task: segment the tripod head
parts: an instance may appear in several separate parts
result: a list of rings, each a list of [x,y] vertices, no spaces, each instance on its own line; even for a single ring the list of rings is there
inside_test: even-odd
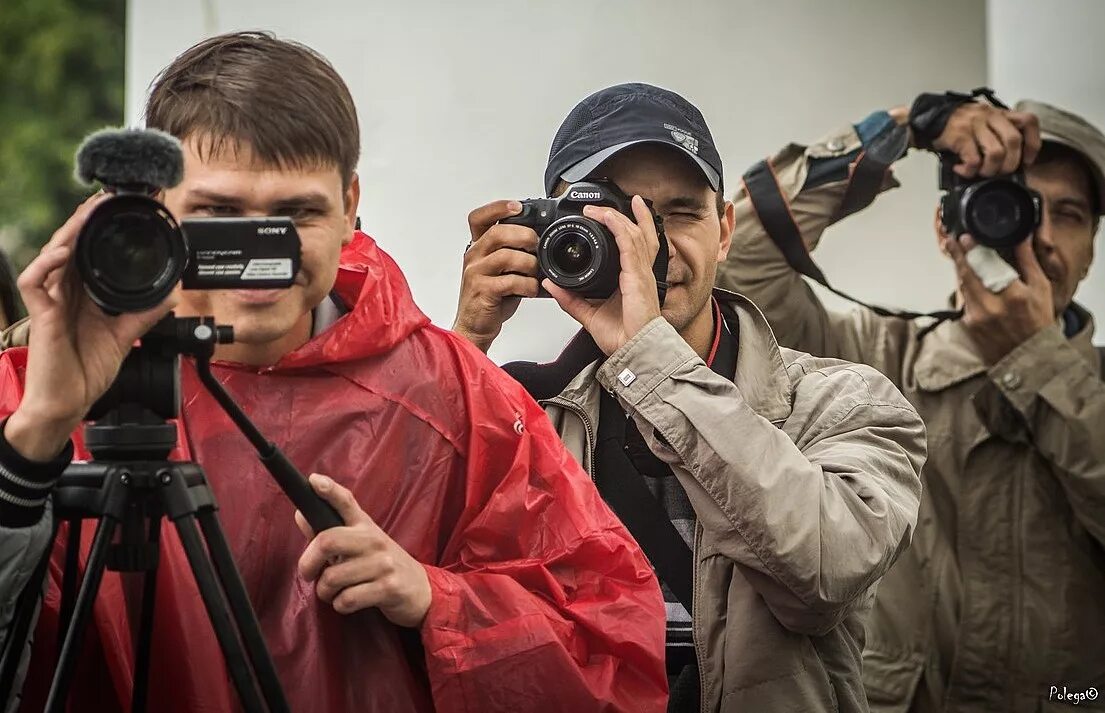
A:
[[[86,416],[94,422],[85,426],[85,442],[95,459],[102,460],[165,460],[177,442],[177,426],[167,421],[180,415],[180,358],[183,354],[209,361],[216,345],[233,342],[232,327],[216,325],[213,317],[177,318],[171,312],[143,336],[140,345],[133,348],[126,358],[116,379],[106,393],[92,407]]]

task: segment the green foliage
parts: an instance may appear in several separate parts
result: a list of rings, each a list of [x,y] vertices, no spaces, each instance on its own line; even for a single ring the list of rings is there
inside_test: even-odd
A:
[[[82,137],[90,131],[123,122],[126,0],[0,0],[0,244],[21,269],[89,192],[73,178],[73,155]]]

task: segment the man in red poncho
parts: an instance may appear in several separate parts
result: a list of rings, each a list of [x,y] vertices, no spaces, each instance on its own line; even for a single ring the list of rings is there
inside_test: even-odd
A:
[[[286,290],[182,292],[151,312],[108,317],[86,297],[69,259],[76,236],[100,197],[89,199],[58,232],[18,281],[32,320],[28,347],[0,354],[0,641],[30,661],[25,678],[0,697],[10,707],[22,691],[24,711],[41,709],[53,667],[59,602],[60,548],[55,547],[34,638],[10,642],[12,604],[24,589],[43,586],[30,575],[51,542],[50,490],[69,461],[88,457],[79,438],[70,439],[90,405],[110,385],[132,343],[172,307],[178,315],[212,315],[235,330],[236,343],[216,349],[214,374],[265,434],[287,453],[347,524],[314,536],[186,362],[183,374],[182,440],[173,456],[205,466],[227,536],[293,711],[651,711],[665,707],[664,610],[658,586],[646,560],[554,433],[543,411],[514,383],[465,341],[432,326],[414,304],[399,268],[354,224],[359,195],[357,117],[348,89],[326,61],[308,48],[253,32],[210,38],[182,54],[157,78],[146,108],[147,125],[179,137],[185,150],[184,181],[159,196],[175,216],[283,215],[294,220],[302,242],[302,265],[294,286]],[[163,529],[150,679],[150,707],[160,711],[224,711],[238,704],[175,530]],[[81,710],[127,710],[135,655],[122,578],[108,571],[94,609],[71,696]]]

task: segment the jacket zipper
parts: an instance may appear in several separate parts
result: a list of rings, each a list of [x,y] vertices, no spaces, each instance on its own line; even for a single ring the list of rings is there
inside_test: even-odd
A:
[[[596,440],[595,431],[584,409],[569,401],[560,397],[555,397],[550,399],[542,400],[539,404],[543,407],[547,404],[553,404],[565,408],[580,417],[584,424],[588,443],[588,466],[587,471],[593,483],[597,481],[594,472]]]
[[[699,588],[698,568],[699,564],[697,554],[701,537],[701,526],[696,524],[695,530],[694,545],[692,553],[692,575],[693,579],[692,594],[692,640],[694,644],[700,687],[699,691],[700,699],[700,713],[707,713],[706,681],[703,663],[705,659],[700,643],[700,637],[695,634],[703,629],[700,623],[698,609],[696,605]]]

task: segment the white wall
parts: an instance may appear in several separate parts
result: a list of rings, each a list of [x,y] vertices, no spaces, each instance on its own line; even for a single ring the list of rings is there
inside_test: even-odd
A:
[[[539,196],[548,145],[557,126],[576,101],[602,86],[622,81],[647,81],[677,90],[699,105],[716,135],[731,187],[747,166],[790,140],[809,140],[843,122],[857,121],[872,110],[907,102],[921,89],[977,86],[986,78],[983,0],[852,0],[848,2],[736,0],[556,2],[361,2],[357,0],[316,0],[310,3],[263,0],[131,0],[128,15],[127,116],[137,118],[148,82],[174,55],[206,35],[235,29],[262,28],[308,43],[328,56],[349,84],[358,104],[363,134],[361,215],[365,226],[405,269],[417,301],[436,323],[449,326],[454,313],[468,210],[495,198]],[[937,197],[935,161],[922,154],[903,161],[897,175],[907,185],[833,232],[818,258],[836,284],[874,301],[917,308],[939,308],[953,286],[952,273],[937,254],[930,224]],[[550,301],[529,301],[508,325],[491,355],[498,360],[552,357],[575,327]]]
[[[1094,0],[989,0],[987,24],[989,75],[993,87],[1011,100],[1031,98],[1047,101],[1079,114],[1100,128],[1105,126],[1105,1]],[[1076,298],[1097,316],[1096,343],[1105,344],[1105,258],[1105,243],[1100,231],[1096,241],[1097,259],[1088,277],[1082,284]]]

